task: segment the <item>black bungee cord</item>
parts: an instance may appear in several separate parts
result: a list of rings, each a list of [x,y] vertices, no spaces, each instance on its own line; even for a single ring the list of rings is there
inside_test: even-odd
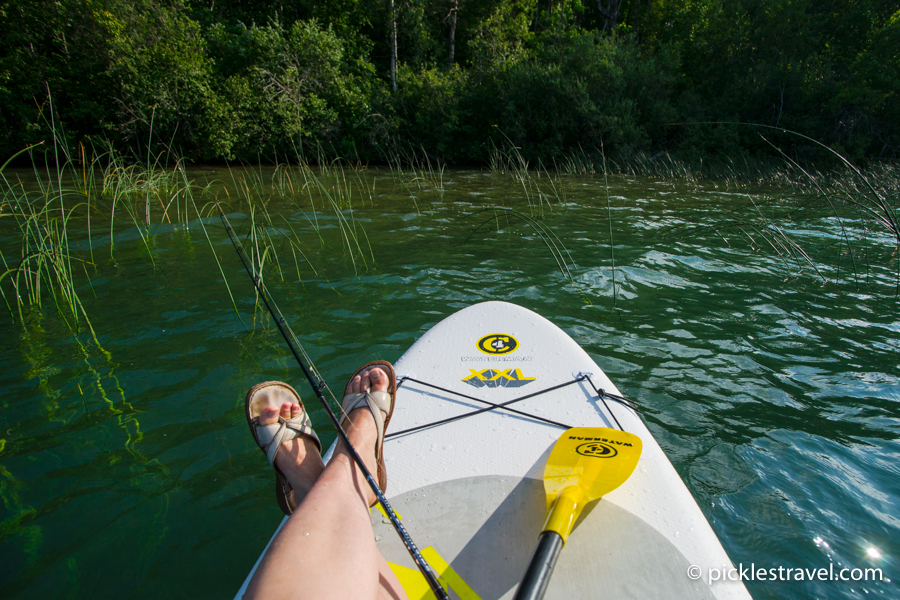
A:
[[[322,392],[328,385],[317,373],[315,379],[295,346],[296,337],[285,318],[267,293],[260,276],[254,273],[250,266],[244,249],[227,219],[217,199],[215,206],[232,243],[244,267],[251,279],[258,293],[315,393],[325,410],[354,461],[360,469],[411,556],[428,583],[438,600],[450,600],[448,593],[439,582],[437,574],[423,557],[403,525],[349,439]]]

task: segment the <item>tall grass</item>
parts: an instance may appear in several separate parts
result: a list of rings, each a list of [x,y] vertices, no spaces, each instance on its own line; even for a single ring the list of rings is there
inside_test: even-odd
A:
[[[154,223],[180,223],[187,232],[191,220],[198,214],[194,196],[202,192],[186,176],[183,162],[161,153],[154,157],[147,146],[147,164],[133,163],[107,146],[87,147],[82,143],[73,148],[68,142],[64,131],[57,127],[51,97],[48,109],[43,115],[51,133],[50,143],[32,146],[10,158],[0,169],[0,217],[6,218],[0,225],[5,244],[0,253],[4,269],[0,276],[0,293],[10,314],[24,323],[24,309],[41,307],[51,302],[70,330],[77,333],[86,327],[97,343],[96,333],[79,294],[85,283],[92,288],[91,275],[98,268],[101,258],[96,252],[105,236],[97,227],[108,221],[109,260],[115,260],[117,224],[123,217],[138,234],[150,261],[155,262],[151,245]],[[7,172],[10,162],[23,154],[30,156],[32,166],[30,177]],[[174,167],[164,166],[173,161]]]
[[[865,173],[847,161],[844,173],[824,175],[811,173],[796,165],[805,177],[795,185],[799,192],[791,199],[794,207],[790,217],[795,221],[810,212],[818,213],[818,218],[833,221],[839,233],[835,282],[843,277],[850,280],[858,288],[863,281],[871,284],[873,271],[892,263],[894,293],[900,296],[900,223],[897,216],[897,208],[900,186],[900,168],[889,164],[879,165]],[[849,265],[841,266],[841,259],[846,255]]]
[[[758,126],[799,137],[820,147],[836,158],[840,167],[823,174],[811,170],[783,152],[780,148],[761,135],[762,139],[781,155],[786,166],[783,172],[792,176],[787,182],[794,192],[780,201],[790,209],[786,219],[796,224],[806,217],[830,224],[838,239],[836,251],[833,243],[824,246],[818,254],[830,262],[834,274],[832,282],[850,281],[858,290],[861,282],[872,283],[873,274],[886,268],[892,271],[892,285],[895,295],[900,296],[900,224],[897,217],[898,192],[900,188],[900,169],[893,163],[876,165],[865,172],[829,146],[800,133],[763,126]],[[827,277],[811,258],[812,248],[796,241],[796,235],[787,235],[783,228],[763,221],[762,238],[782,256],[800,257],[826,281]],[[754,202],[754,207],[761,218],[765,218]],[[850,267],[842,265],[845,255]]]
[[[574,260],[562,241],[547,225],[529,215],[507,207],[487,207],[465,216],[464,218],[475,217],[480,215],[489,214],[488,218],[482,221],[470,234],[464,242],[467,242],[480,230],[491,225],[496,225],[498,232],[501,228],[500,223],[501,218],[508,227],[512,220],[524,222],[538,237],[545,245],[556,262],[562,276],[571,283],[575,283],[570,267],[576,268]]]
[[[812,171],[785,156],[785,164],[778,173],[778,186],[767,180],[764,186],[744,187],[741,192],[724,196],[720,205],[696,212],[692,226],[713,227],[725,243],[731,245],[734,238],[743,239],[752,251],[770,253],[787,269],[798,273],[806,269],[824,284],[849,284],[858,289],[864,284],[873,284],[877,288],[888,284],[894,293],[900,295],[900,228],[897,217],[898,191],[900,187],[900,168],[892,164],[873,165],[865,172],[846,161],[843,169],[822,172]],[[715,210],[718,214],[711,222],[705,216],[707,210]]]
[[[322,232],[323,222],[326,218],[336,225],[342,247],[349,258],[356,275],[374,265],[374,254],[364,229],[354,215],[354,203],[373,205],[374,190],[363,180],[359,169],[334,161],[315,168],[302,160],[296,165],[281,164],[275,167],[270,182],[264,181],[260,170],[231,171],[233,188],[236,192],[236,205],[244,208],[249,216],[247,234],[255,268],[262,270],[267,262],[284,278],[280,252],[290,250],[298,280],[302,281],[300,270],[301,261],[309,264],[314,274],[318,275],[305,250],[297,227],[285,215],[269,210],[270,203],[275,199],[285,202],[299,212],[315,233],[322,247],[327,246]]]
[[[647,177],[698,185],[707,185],[717,189],[745,189],[761,186],[780,186],[791,185],[796,182],[796,173],[793,167],[777,159],[746,156],[733,157],[723,156],[689,159],[676,157],[667,151],[652,152],[636,151],[625,155],[607,156],[600,147],[588,152],[580,148],[578,152],[573,152],[554,163],[557,173],[569,175],[593,175],[606,172],[629,177]]]
[[[735,233],[746,241],[752,250],[770,252],[787,267],[796,270],[809,269],[824,282],[838,283],[848,281],[858,288],[864,282],[880,281],[875,275],[888,267],[892,272],[891,283],[895,294],[900,295],[900,222],[897,215],[897,203],[900,196],[900,167],[895,163],[874,164],[862,170],[832,148],[800,133],[754,124],[752,127],[800,137],[830,153],[839,165],[823,172],[803,165],[761,135],[762,139],[781,155],[781,160],[743,156],[685,160],[663,151],[652,154],[638,152],[608,160],[602,150],[573,153],[556,164],[557,172],[569,175],[591,175],[611,172],[630,177],[649,177],[710,188],[740,191],[740,196],[730,196],[719,208],[730,217],[714,225],[724,241],[729,242]],[[837,242],[822,242],[817,231],[835,228]],[[699,211],[697,224],[703,226],[703,215]]]
[[[27,148],[0,166],[0,296],[12,318],[26,324],[24,312],[51,304],[70,330],[77,333],[86,328],[96,340],[96,333],[81,296],[105,261],[115,261],[117,242],[124,226],[137,233],[146,256],[155,265],[153,240],[162,225],[174,225],[189,237],[192,227],[199,227],[212,250],[214,245],[204,221],[211,217],[213,195],[220,193],[232,200],[232,208],[246,213],[246,230],[259,274],[273,270],[283,279],[289,267],[301,282],[307,266],[314,277],[319,275],[302,240],[298,225],[279,211],[288,203],[305,215],[323,248],[322,224],[324,218],[336,226],[344,250],[357,274],[374,264],[374,255],[363,227],[354,216],[354,203],[373,203],[374,190],[356,170],[336,162],[314,170],[305,161],[295,166],[280,165],[269,177],[269,169],[245,169],[233,174],[231,184],[219,190],[219,182],[198,183],[189,177],[184,162],[167,154],[147,155],[148,163],[133,163],[109,149],[79,146],[75,151],[66,145],[63,132],[53,128],[52,144]],[[32,157],[32,170],[27,174],[7,172],[11,161],[24,153]],[[236,310],[234,298],[218,256],[212,252]],[[279,202],[280,209],[272,210],[273,200]]]
[[[507,137],[508,144],[503,148],[492,145],[489,157],[491,173],[510,176],[521,185],[532,216],[543,216],[545,208],[552,211],[554,201],[558,204],[565,204],[565,189],[562,180],[557,172],[556,176],[551,175],[548,169],[540,162],[535,169],[530,168],[530,164],[522,155],[519,150]]]
[[[9,312],[24,322],[23,307],[40,306],[49,300],[70,329],[78,332],[84,323],[96,340],[96,336],[77,290],[76,282],[80,270],[88,279],[87,266],[91,261],[73,254],[69,234],[69,224],[76,215],[90,208],[93,188],[89,188],[83,179],[81,190],[68,188],[63,185],[64,171],[73,167],[71,157],[63,157],[55,172],[48,171],[45,177],[36,172],[37,185],[35,190],[27,189],[21,179],[8,177],[6,172],[9,162],[24,152],[31,152],[40,144],[28,148],[11,158],[0,168],[0,216],[13,222],[17,235],[18,256],[7,256],[0,252],[4,270],[0,276],[0,293]],[[52,150],[55,159],[61,160],[58,140],[54,139]],[[13,300],[12,304],[4,288],[4,282],[8,283]]]
[[[384,161],[389,167],[393,178],[406,188],[411,197],[415,200],[415,194],[423,192],[444,192],[444,175],[446,166],[440,160],[433,156],[421,145],[417,145],[403,140],[393,135],[385,133],[383,137],[385,144],[382,149],[382,156]]]

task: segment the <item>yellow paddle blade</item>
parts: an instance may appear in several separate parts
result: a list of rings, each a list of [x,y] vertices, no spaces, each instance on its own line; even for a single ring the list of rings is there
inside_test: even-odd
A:
[[[556,531],[565,542],[575,522],[586,504],[603,496],[626,481],[635,468],[641,453],[642,443],[639,437],[630,433],[608,428],[594,427],[576,427],[566,431],[556,443],[548,459],[544,475],[544,485],[547,499],[548,515],[543,531]]]

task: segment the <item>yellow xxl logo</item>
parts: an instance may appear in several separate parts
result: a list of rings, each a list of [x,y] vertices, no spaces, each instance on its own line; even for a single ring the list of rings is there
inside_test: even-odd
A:
[[[528,384],[537,379],[534,377],[526,377],[519,368],[514,369],[510,368],[501,370],[489,368],[477,370],[469,368],[470,374],[462,379],[462,381],[475,387],[520,387]]]

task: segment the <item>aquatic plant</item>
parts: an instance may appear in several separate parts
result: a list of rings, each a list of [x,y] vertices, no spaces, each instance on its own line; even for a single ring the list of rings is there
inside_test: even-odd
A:
[[[791,257],[809,264],[823,280],[828,280],[823,268],[818,267],[811,256],[817,255],[817,261],[831,263],[832,281],[836,284],[846,277],[858,289],[862,280],[873,284],[873,274],[880,269],[893,270],[892,281],[895,295],[900,295],[900,226],[897,216],[897,204],[900,181],[897,166],[889,163],[877,165],[866,173],[833,148],[797,132],[762,126],[758,126],[799,137],[822,148],[838,160],[841,168],[824,173],[812,171],[763,137],[783,157],[786,166],[783,173],[794,193],[778,198],[785,221],[797,226],[805,222],[818,229],[834,230],[838,243],[820,242],[806,231],[787,234],[785,229],[764,216],[756,202],[750,199],[760,220],[747,224],[756,229],[762,239],[782,257]],[[849,262],[849,268],[841,265],[845,254]],[[812,238],[799,242],[798,237]]]
[[[483,215],[489,215],[472,230],[463,243],[467,243],[481,230],[493,225],[498,232],[505,228],[501,225],[501,220],[507,229],[511,228],[514,221],[523,223],[536,234],[538,238],[546,247],[556,263],[562,277],[576,288],[578,293],[588,305],[592,304],[589,298],[582,290],[571,273],[577,266],[571,254],[563,242],[556,234],[550,226],[540,220],[522,212],[511,208],[500,206],[490,206],[465,215],[461,219],[473,218]]]
[[[441,194],[445,191],[443,179],[446,165],[428,153],[423,146],[405,142],[392,135],[385,135],[385,146],[382,151],[382,155],[390,170],[393,180],[405,188],[414,205],[416,212],[421,214],[420,208],[418,204],[418,194],[433,192]]]
[[[895,294],[900,295],[900,224],[897,217],[897,201],[900,190],[900,170],[895,163],[876,163],[864,171],[834,149],[801,133],[771,126],[745,124],[755,129],[767,130],[800,138],[821,149],[837,160],[837,168],[821,171],[802,164],[764,136],[759,135],[781,158],[781,162],[743,156],[712,161],[700,159],[695,163],[675,158],[665,151],[649,156],[641,151],[612,162],[611,171],[635,177],[654,177],[708,187],[742,191],[720,207],[730,216],[714,225],[724,242],[729,243],[733,233],[746,240],[752,250],[772,252],[788,268],[798,271],[808,267],[820,281],[837,283],[846,279],[858,288],[862,281],[873,282],[874,270],[893,262],[891,279]],[[572,158],[561,167],[570,173],[582,173],[588,170],[587,155]],[[831,226],[836,230],[836,243],[814,232]],[[694,226],[707,226],[702,212],[698,212]]]
[[[541,162],[536,169],[531,169],[529,163],[523,156],[520,151],[505,134],[501,133],[507,142],[504,148],[498,148],[492,141],[492,147],[490,151],[490,169],[492,173],[511,176],[522,186],[526,201],[533,216],[542,216],[545,204],[548,209],[552,209],[551,198],[560,204],[565,202],[565,190],[561,179],[558,174],[555,179]]]
[[[114,261],[122,219],[135,232],[150,262],[155,265],[153,239],[162,224],[177,224],[186,237],[198,225],[212,251],[213,242],[204,220],[210,218],[211,200],[217,193],[231,198],[236,208],[246,210],[255,263],[261,274],[272,267],[284,278],[285,251],[289,251],[298,280],[302,281],[301,266],[306,265],[317,275],[296,225],[269,205],[273,198],[285,199],[307,217],[322,245],[326,245],[320,228],[321,208],[331,209],[343,245],[357,273],[374,263],[374,255],[362,226],[353,216],[355,196],[372,202],[373,191],[356,171],[356,182],[342,165],[335,163],[317,171],[306,163],[276,168],[269,182],[262,168],[244,169],[232,178],[232,185],[221,189],[221,181],[199,184],[189,177],[184,161],[165,152],[153,156],[148,150],[146,163],[131,162],[107,146],[70,149],[62,132],[53,127],[52,146],[36,157],[41,145],[30,146],[11,158],[0,168],[0,228],[6,222],[7,243],[0,248],[0,294],[11,316],[24,323],[24,308],[41,308],[49,299],[70,330],[78,333],[83,325],[97,338],[79,294],[101,264],[97,250],[108,240],[110,260]],[[23,154],[31,154],[33,167],[30,176],[6,174],[10,161]],[[217,254],[212,252],[234,307],[238,310]],[[300,206],[304,195],[309,201],[309,211]],[[47,118],[54,119],[52,105]]]
[[[612,283],[613,291],[614,307],[617,307],[617,302],[618,298],[616,280],[616,272],[615,255],[613,239],[613,226],[611,204],[609,191],[608,174],[605,151],[601,142],[601,148],[603,159],[604,186],[606,194],[607,220],[609,235],[609,242],[611,263]]]
[[[15,181],[6,176],[6,168],[13,159],[42,145],[38,144],[28,147],[7,160],[0,169],[0,182],[3,188],[0,203],[0,216],[13,220],[18,233],[18,260],[0,253],[5,270],[0,275],[0,293],[12,317],[14,312],[2,284],[9,281],[19,321],[24,321],[23,308],[27,306],[41,306],[48,296],[69,329],[79,332],[82,319],[96,340],[94,331],[77,291],[76,280],[79,265],[89,279],[86,266],[93,263],[74,255],[71,250],[68,224],[80,208],[90,209],[91,191],[84,178],[81,190],[64,188],[62,184],[64,170],[73,164],[64,147],[60,146],[58,138],[54,136],[52,149],[57,167],[55,173],[48,170],[46,180],[37,177],[37,190],[28,190],[20,179]]]

